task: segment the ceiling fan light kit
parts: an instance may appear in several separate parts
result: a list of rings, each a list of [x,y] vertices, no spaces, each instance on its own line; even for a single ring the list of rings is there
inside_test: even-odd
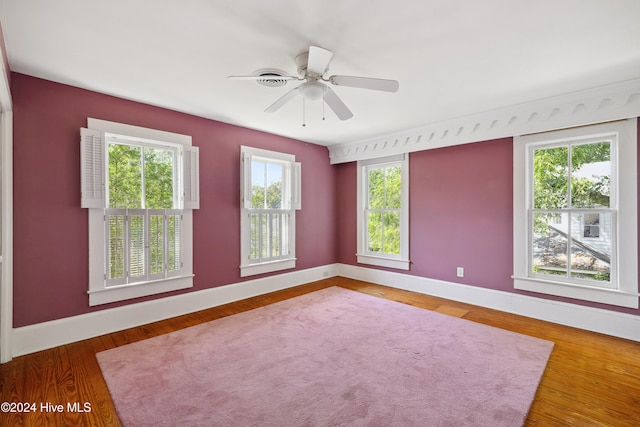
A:
[[[326,86],[316,81],[306,81],[299,86],[299,90],[305,99],[314,101],[323,98],[326,90]]]
[[[274,69],[260,69],[250,76],[229,76],[228,79],[241,80],[253,80],[264,86],[273,87],[283,86],[290,80],[303,81],[299,86],[289,91],[267,108],[264,112],[275,112],[300,93],[304,100],[314,101],[322,98],[340,120],[347,120],[354,116],[348,108],[325,82],[337,86],[342,86],[389,92],[396,92],[399,88],[399,83],[395,80],[351,76],[333,75],[328,78],[324,77],[328,70],[328,66],[333,56],[333,52],[316,46],[310,46],[309,51],[298,55],[295,60],[299,77],[291,76],[280,70]]]

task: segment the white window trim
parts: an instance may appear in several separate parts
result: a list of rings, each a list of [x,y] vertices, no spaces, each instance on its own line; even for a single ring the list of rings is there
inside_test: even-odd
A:
[[[404,270],[410,270],[409,247],[409,167],[408,153],[381,158],[358,161],[357,186],[357,261],[359,263]],[[365,212],[366,200],[368,191],[365,187],[368,181],[367,174],[368,166],[381,166],[400,162],[402,169],[401,209],[400,216],[400,255],[386,255],[367,251],[366,238],[366,228]]]
[[[296,264],[296,224],[295,219],[297,210],[301,210],[301,164],[295,161],[294,155],[245,146],[241,146],[240,185],[240,245],[241,249],[240,260],[240,276],[244,277],[295,268]],[[250,211],[251,190],[250,167],[250,160],[253,156],[285,162],[289,164],[290,187],[288,193],[288,201],[290,214],[289,223],[289,256],[282,259],[250,263]]]
[[[149,140],[162,141],[181,145],[184,150],[184,155],[196,156],[194,162],[186,162],[194,167],[185,171],[184,193],[180,195],[184,206],[182,214],[182,254],[183,268],[180,276],[170,277],[163,279],[113,286],[107,286],[105,278],[105,258],[104,208],[88,208],[89,224],[89,305],[93,306],[193,287],[193,209],[199,208],[198,152],[196,147],[192,147],[192,140],[191,136],[162,131],[96,119],[88,118],[88,128],[93,130]]]
[[[637,118],[620,121],[516,137],[514,139],[514,191],[513,195],[514,229],[514,289],[523,290],[624,307],[638,308],[638,261],[637,238],[638,234],[637,219]],[[617,226],[618,234],[613,252],[617,257],[617,271],[612,273],[613,289],[529,277],[528,269],[530,244],[529,239],[527,214],[530,190],[528,178],[531,172],[527,152],[531,144],[546,142],[553,143],[585,136],[617,133],[617,153],[612,153],[617,159],[617,165],[611,172],[616,175],[617,188],[612,188],[612,202],[618,206],[613,206],[617,211]]]

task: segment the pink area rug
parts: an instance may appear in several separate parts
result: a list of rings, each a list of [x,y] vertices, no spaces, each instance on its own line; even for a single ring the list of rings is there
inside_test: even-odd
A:
[[[97,357],[121,421],[126,426],[516,426],[523,424],[553,346],[550,342],[348,290],[332,287],[260,308],[146,340],[98,353]]]

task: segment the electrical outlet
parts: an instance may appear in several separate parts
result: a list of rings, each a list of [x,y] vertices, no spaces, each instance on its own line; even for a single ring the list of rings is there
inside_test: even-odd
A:
[[[457,277],[464,277],[464,268],[462,267],[457,267]]]

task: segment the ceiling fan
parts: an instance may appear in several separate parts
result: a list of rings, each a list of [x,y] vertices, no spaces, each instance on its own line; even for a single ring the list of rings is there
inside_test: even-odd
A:
[[[400,84],[395,80],[337,75],[333,75],[328,78],[324,76],[328,71],[328,65],[335,53],[317,46],[310,46],[308,51],[298,55],[295,59],[298,69],[299,77],[287,74],[279,70],[267,69],[257,71],[254,75],[244,76],[229,76],[228,79],[241,80],[253,80],[268,86],[282,86],[291,80],[304,81],[299,86],[289,91],[267,108],[264,112],[274,112],[278,110],[297,95],[301,94],[303,99],[314,100],[322,98],[340,120],[346,120],[352,118],[353,114],[326,82],[336,86],[343,86],[390,92],[396,92]]]

